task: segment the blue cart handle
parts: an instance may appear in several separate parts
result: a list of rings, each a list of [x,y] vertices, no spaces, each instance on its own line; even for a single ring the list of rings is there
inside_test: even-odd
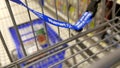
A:
[[[39,16],[37,17],[43,20],[47,23],[49,23],[53,25],[61,27],[68,28],[78,31],[81,31],[87,24],[91,22],[92,19],[95,15],[97,11],[98,5],[98,3],[102,0],[92,0],[90,4],[89,4],[87,9],[85,13],[83,13],[83,14],[77,22],[73,25],[69,23],[56,20],[46,15],[36,11],[32,9],[27,6],[20,0],[10,0],[18,4],[23,6],[29,10],[30,11],[37,16]]]

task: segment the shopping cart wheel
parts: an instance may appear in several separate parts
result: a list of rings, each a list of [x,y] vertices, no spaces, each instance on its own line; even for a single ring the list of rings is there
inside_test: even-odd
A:
[[[119,64],[120,66],[120,48],[116,50],[108,55],[107,55],[101,59],[97,62],[94,63],[87,67],[88,68],[116,68]]]

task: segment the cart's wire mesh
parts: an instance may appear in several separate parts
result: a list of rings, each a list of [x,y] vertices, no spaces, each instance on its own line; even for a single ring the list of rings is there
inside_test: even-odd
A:
[[[109,53],[112,52],[117,49],[120,48],[120,31],[119,33],[120,25],[120,21],[119,17],[120,9],[120,4],[118,4],[119,0],[102,0],[100,4],[99,5],[98,11],[95,17],[91,23],[85,27],[83,31],[81,32],[77,32],[72,30],[54,26],[52,25],[50,25],[63,40],[59,42],[53,46],[51,46],[43,50],[40,50],[36,53],[32,55],[28,56],[27,55],[24,48],[24,45],[20,36],[19,29],[18,31],[17,25],[30,21],[31,23],[31,28],[33,32],[34,37],[35,36],[32,21],[38,18],[26,9],[18,5],[13,3],[8,0],[1,0],[0,5],[0,10],[1,8],[0,15],[0,62],[0,67],[10,68],[14,67],[19,68],[19,65],[22,63],[27,61],[40,55],[44,54],[46,55],[40,58],[42,59],[37,59],[37,60],[31,63],[25,65],[25,68],[28,68],[35,64],[36,64],[45,59],[47,59],[53,55],[65,50],[65,59],[62,60],[50,66],[49,68],[54,68],[56,65],[63,64],[63,68],[84,68],[88,65],[94,62],[97,62],[97,60],[102,59],[104,58],[101,58],[105,56]],[[21,0],[25,3],[30,7],[51,17],[55,19],[68,22],[72,24],[77,21],[80,17],[82,13],[86,10],[87,5],[89,4],[91,0]],[[23,52],[25,55],[25,57],[19,60],[17,58],[14,54],[13,56],[13,52],[16,52],[15,47],[14,41],[13,41],[9,31],[9,27],[12,27],[13,25],[14,27],[17,32],[17,34],[21,43],[22,48]],[[63,44],[68,44],[68,47],[62,48],[61,48]],[[53,49],[58,49],[52,53],[49,53],[50,49],[51,51]],[[37,44],[37,39],[34,40],[37,48],[38,42]],[[44,7],[42,4],[41,6],[41,1],[44,1]],[[47,37],[47,42],[50,43],[48,38]],[[46,27],[46,24],[43,25]],[[48,35],[47,31],[46,32]]]

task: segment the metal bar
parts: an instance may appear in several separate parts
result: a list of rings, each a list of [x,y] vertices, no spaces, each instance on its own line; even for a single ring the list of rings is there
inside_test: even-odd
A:
[[[113,3],[112,15],[112,18],[115,18],[115,14],[116,6],[116,0],[114,0]]]
[[[90,49],[89,49],[85,51],[87,55],[88,54],[90,56],[94,54]],[[81,47],[83,49],[87,48],[84,44],[80,43],[79,45],[78,43],[79,47]],[[92,59],[99,59],[97,58],[99,57],[96,56],[92,57]],[[76,39],[76,43],[77,42],[81,40]]]
[[[76,40],[77,45],[78,45],[82,50],[81,45],[85,46],[81,43],[79,43],[80,41],[77,42]],[[79,54],[84,58],[87,58],[87,56],[83,53]],[[90,38],[84,39],[85,40],[83,41],[83,40],[80,42],[84,42],[86,40],[90,39],[91,38],[93,37],[88,37]],[[74,47],[76,51],[81,51],[76,47]],[[93,36],[100,34],[101,32],[98,33]],[[92,60],[88,60],[88,63],[92,62],[90,61]],[[102,30],[102,32],[103,32],[103,31]]]
[[[15,49],[11,51],[11,56],[14,62],[15,61],[17,60],[17,56],[15,56],[14,52],[17,50]],[[20,68],[20,65],[18,64],[13,67],[15,68]]]
[[[65,50],[70,49],[68,48],[73,48],[74,46],[79,44],[87,40],[88,39],[92,38],[93,37],[88,37],[90,38],[87,38],[82,41],[80,41],[76,43],[71,46],[65,48],[55,51],[55,53],[51,54],[50,55],[43,58],[34,62],[34,63],[28,65],[25,67],[28,67],[35,64],[36,63],[37,63],[45,59],[49,58],[49,57],[54,55]],[[108,29],[105,30],[100,32],[96,34],[97,35],[101,33],[106,31]],[[94,35],[94,36],[95,36],[96,35]],[[79,51],[80,51],[80,50],[79,49]],[[81,52],[81,54],[82,54],[82,53]]]
[[[115,16],[119,13],[120,9],[120,6],[119,9],[116,11]]]
[[[79,9],[79,2],[78,2],[78,5],[77,5],[78,9]],[[92,54],[91,52],[87,54]],[[77,12],[79,14],[79,10]],[[85,47],[84,45],[82,47]],[[87,27],[89,26],[87,25]],[[89,52],[89,51],[86,51]],[[78,17],[78,18],[80,18]],[[80,46],[81,47],[81,45]],[[78,0],[79,1],[79,0]],[[77,40],[78,41],[78,40]]]
[[[77,0],[77,16],[78,14],[77,19],[79,19],[79,3],[80,5],[79,0]]]
[[[16,31],[17,35],[19,39],[20,44],[23,52],[26,57],[27,55],[27,54],[25,50],[24,45],[22,40],[18,29],[17,26],[14,16],[13,12],[11,8],[11,6],[9,2],[9,0],[5,0],[9,13],[11,18],[14,25],[14,27]]]
[[[113,26],[113,29],[117,31],[118,33],[119,31],[120,30],[115,27],[110,23],[108,23],[112,28]]]
[[[107,7],[106,2],[106,0],[101,0],[102,2],[101,6],[102,4],[102,13],[101,18],[102,16],[102,22],[104,22],[105,12],[105,8]]]
[[[100,60],[92,64],[88,67],[86,68],[112,68],[110,67],[115,68],[117,67],[114,67],[110,66],[113,65],[120,61],[120,52],[119,54],[120,50],[120,49],[118,49],[108,55],[104,57]]]
[[[80,41],[75,44],[72,44],[74,45],[61,49],[54,52],[56,53],[50,54],[50,55],[43,58],[34,62],[34,63],[27,65],[26,67],[30,66],[43,60],[49,58],[49,57],[54,55],[65,50],[70,49],[68,48],[73,48],[73,46],[77,45],[87,40],[88,39],[92,38],[93,37],[88,37],[90,38],[87,38],[82,41]],[[103,31],[97,33],[96,35],[101,34],[101,33],[106,31],[107,29]],[[95,35],[94,34],[94,36],[95,36]],[[93,47],[94,47],[94,46],[93,45]],[[84,51],[83,50],[83,52],[84,52]],[[82,54],[82,53],[81,52],[81,54]]]
[[[8,65],[3,68],[5,68],[12,67],[17,64],[19,64],[26,61],[39,55],[49,51],[53,49],[63,45],[64,44],[69,42],[75,39],[83,36],[87,34],[95,31],[95,30],[99,30],[98,29],[107,25],[107,23],[111,22],[117,19],[120,19],[117,17],[113,19],[112,19],[109,21],[100,25],[99,26],[94,28],[95,29],[91,29],[82,33],[80,33],[74,36],[63,41],[61,41],[53,46],[52,46],[41,51],[39,51],[36,53],[32,55],[28,56],[25,57],[16,61],[15,61]]]
[[[86,46],[81,43],[78,44],[78,45],[82,50],[88,47],[86,47]],[[88,49],[84,52],[89,55],[87,52],[89,51],[92,52]],[[89,58],[88,62],[91,63],[92,62]],[[87,56],[84,56],[84,58],[87,58]],[[77,43],[79,40],[76,40]],[[84,54],[83,53],[83,55],[84,55]]]
[[[88,57],[83,53],[80,54],[84,59]],[[74,47],[74,48],[77,52],[80,51],[77,47]],[[89,63],[92,61],[88,60],[88,64]],[[78,44],[80,44],[79,42]],[[76,64],[76,63],[75,62],[75,64]]]
[[[64,49],[59,49],[61,50],[57,52],[56,50],[54,54],[51,54],[47,56],[42,59],[38,60],[33,63],[26,66],[27,67],[31,66],[32,65],[41,61],[47,58],[60,52],[67,49],[76,45],[78,44],[75,44],[69,47]],[[103,32],[103,31],[99,33],[97,34],[99,34]],[[80,42],[76,42],[79,44]],[[104,30],[105,31],[108,29]],[[84,41],[80,41],[82,42]],[[86,39],[85,38],[85,40],[86,40]],[[83,52],[84,52],[84,51],[83,50]]]
[[[56,19],[58,20],[58,12],[56,2],[56,0],[54,0],[55,8]],[[58,34],[60,37],[60,28],[58,27],[57,26],[58,30]],[[69,66],[71,64],[69,62],[65,62],[67,63],[65,64]],[[58,56],[55,57],[60,58]]]
[[[75,67],[83,63],[89,59],[99,54],[112,47],[116,44],[116,43],[115,43],[111,45],[102,50],[95,54],[89,57],[83,61],[79,62],[79,63],[74,65],[71,67],[69,68],[77,68]],[[118,42],[117,43],[118,44],[120,41]],[[114,60],[114,59],[113,58],[113,60]]]
[[[106,14],[106,19],[108,17],[112,10],[110,8],[109,10]],[[107,3],[105,2],[106,5],[105,8],[109,8],[106,6],[109,4],[109,0]]]
[[[104,0],[102,0],[103,4],[102,3],[103,12],[102,10],[103,15],[102,13],[103,18],[102,21],[104,21],[105,14],[105,10],[107,6],[106,3],[106,1]]]
[[[74,50],[76,46],[71,46],[70,51],[72,56],[72,54],[75,54]],[[77,63],[75,55],[72,59],[73,61],[73,65]],[[72,33],[71,36],[74,36]],[[77,48],[77,50],[78,50],[78,49]],[[77,67],[76,66],[76,68],[77,68]]]
[[[39,62],[49,58],[50,57],[54,55],[52,54],[56,55],[57,53],[56,54],[54,53],[47,52],[49,53],[44,55],[46,56],[41,57],[41,59],[37,60],[32,63],[26,65],[25,68],[27,68],[37,63],[39,63]],[[59,53],[62,49],[63,52],[64,47],[60,48],[54,50],[57,50],[53,52],[55,52],[59,51]],[[67,61],[65,61],[65,63],[68,67],[73,66]],[[44,58],[43,59],[43,57],[44,57]]]
[[[70,7],[69,6],[68,0],[66,0],[67,12],[67,17],[68,21],[66,22],[70,23],[70,22],[69,19],[70,21],[69,15],[69,11]],[[69,38],[71,34],[71,33],[70,29],[68,29],[69,33]]]
[[[76,53],[73,51],[75,50],[73,50],[75,46],[74,46],[70,48],[71,55]],[[76,57],[75,55],[72,59],[73,61],[73,65],[77,63],[76,58]]]
[[[78,14],[77,19],[79,19],[79,9],[80,5],[79,7],[80,3],[80,2],[81,1],[77,0],[77,16]],[[84,57],[82,58],[87,58],[87,56],[83,54],[80,54]],[[80,51],[78,49],[75,50]],[[79,45],[79,44],[78,43],[78,45]]]
[[[69,5],[68,0],[66,0],[67,12],[67,20],[68,18],[67,22],[70,23],[69,19],[70,21],[69,12],[71,6]],[[77,63],[76,62],[76,60],[74,56],[72,59],[73,60],[73,64]],[[70,48],[71,55],[72,54],[74,54],[73,48]],[[71,32],[70,29],[68,29],[69,33],[69,38],[71,36]]]
[[[6,44],[2,34],[0,30],[0,37],[4,48],[10,61],[11,62],[13,62],[13,60],[10,53],[8,48]]]
[[[71,62],[65,61],[65,64],[69,67],[73,66],[69,63]]]
[[[56,19],[58,20],[58,12],[56,2],[56,0],[54,0],[55,6],[56,13],[55,11],[56,15]],[[60,28],[58,26],[58,34],[60,37]]]
[[[88,38],[81,41],[76,42],[77,44],[76,45],[82,44],[78,42],[82,42],[88,39],[93,38],[91,37]],[[88,58],[87,57],[84,53],[82,54],[83,53],[79,54],[84,58]],[[76,47],[73,48],[77,51],[81,51]],[[73,33],[72,36],[74,36]],[[88,62],[90,62],[89,59]],[[101,32],[100,31],[100,33],[101,33]],[[98,32],[98,34],[99,34],[99,33]],[[97,34],[96,33],[96,35],[97,35]],[[75,62],[75,64],[76,64],[76,63]]]
[[[37,39],[36,38],[34,29],[31,16],[29,9],[27,9],[28,15],[30,22],[30,24],[32,29],[33,35],[35,39],[35,43],[36,45],[38,51],[39,49],[37,42]],[[27,0],[25,0],[26,5],[28,6],[28,4]]]
[[[65,59],[60,61],[61,62],[55,63],[55,64],[50,66],[50,68],[51,68],[67,60],[73,57],[74,56],[78,55],[79,54],[95,46],[100,43],[100,42],[105,40],[111,37],[114,37],[112,35],[104,39],[97,42],[91,46],[86,48],[81,51],[78,51],[78,53],[74,54],[69,57]],[[115,35],[117,34],[116,32]],[[120,32],[119,31],[119,33],[120,33]],[[94,55],[94,54],[93,53],[93,55]]]
[[[46,31],[47,42],[50,47],[50,44],[48,34],[47,26],[44,20],[45,31]],[[40,3],[41,11],[42,9],[42,14],[44,14],[44,5],[42,4],[43,2],[41,1],[44,1],[44,0],[40,0],[41,2]]]
[[[86,26],[86,30],[90,29],[89,28],[89,25],[91,24],[87,24]],[[87,3],[84,4],[88,5],[88,1]],[[86,8],[87,8],[87,7],[86,6]],[[84,10],[84,12],[85,12],[85,11]]]

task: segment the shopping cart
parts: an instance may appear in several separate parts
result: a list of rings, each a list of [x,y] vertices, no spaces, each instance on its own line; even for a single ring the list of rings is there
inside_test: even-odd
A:
[[[17,40],[20,43],[16,45],[21,47],[10,49],[9,45],[11,45],[10,43],[6,43],[7,36],[5,31],[4,26],[1,26],[0,33],[1,40],[4,46],[5,53],[8,58],[4,59],[1,55],[0,57],[1,61],[0,63],[1,67],[6,68],[21,68],[19,67],[28,68],[87,68],[108,68],[112,67],[115,68],[120,67],[120,37],[119,28],[120,30],[119,24],[120,20],[119,16],[120,8],[118,3],[118,0],[101,0],[101,1],[98,6],[98,10],[93,19],[89,24],[85,26],[82,30],[78,31],[67,28],[62,28],[58,26],[54,26],[47,23],[46,25],[46,21],[40,19],[39,21],[41,24],[40,20],[42,21],[43,25],[44,26],[38,26],[43,27],[45,28],[39,32],[35,32],[37,28],[34,28],[34,21],[38,21],[38,17],[34,16],[28,9],[22,8],[16,4],[15,4],[8,0],[5,0],[4,3],[7,8],[9,16],[8,16],[11,20],[13,24],[13,29],[15,32],[9,37],[14,37],[17,36]],[[53,16],[49,16],[55,19],[60,21],[64,21],[69,23],[72,24],[79,19],[86,10],[86,9],[91,2],[92,1],[98,1],[96,0],[38,0],[35,1],[31,0],[30,1],[24,0],[24,4],[25,2],[28,7],[36,6],[32,8],[35,8],[36,10],[41,9],[42,14],[48,15],[48,13],[46,13],[46,11]],[[27,48],[25,48],[23,39],[20,32],[25,31],[25,32],[30,31],[23,28],[26,27],[27,26],[31,26],[31,30],[35,39],[31,44],[35,44],[37,50],[36,52],[31,54],[27,54],[26,51]],[[45,45],[47,46],[40,48],[37,41],[42,39],[37,39],[36,36],[37,36],[42,33],[43,34],[45,34],[46,40],[46,41],[49,46]],[[16,13],[16,11],[15,7],[20,9],[21,15],[20,13]],[[51,42],[49,41],[53,41],[55,43],[50,46]],[[11,26],[7,30],[12,29],[9,32],[13,31]],[[22,54],[18,55],[20,50],[22,50]],[[28,24],[24,23],[23,20],[26,20],[24,21],[29,23]],[[50,36],[54,39],[50,40],[49,35]],[[34,49],[28,51],[31,53],[31,51],[35,51],[34,50]],[[55,41],[56,37],[58,39],[57,42],[56,42]],[[2,52],[0,49],[1,53],[0,54],[5,55]],[[7,60],[9,64],[5,63]],[[19,30],[23,27],[22,31]],[[16,35],[12,35],[15,34],[16,32]],[[27,38],[29,37],[24,37]]]

